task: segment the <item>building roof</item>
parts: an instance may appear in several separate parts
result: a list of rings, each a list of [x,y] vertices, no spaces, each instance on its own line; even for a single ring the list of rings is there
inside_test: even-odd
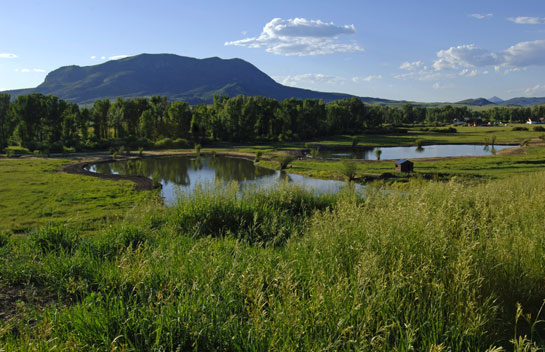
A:
[[[399,160],[395,162],[395,165],[401,165],[407,163],[411,163],[412,165],[412,162],[408,160],[402,159],[403,160]]]

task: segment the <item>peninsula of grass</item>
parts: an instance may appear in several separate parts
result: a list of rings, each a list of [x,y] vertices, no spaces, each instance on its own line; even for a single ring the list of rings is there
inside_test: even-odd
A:
[[[150,199],[154,196],[150,193],[136,191],[133,183],[128,181],[113,182],[85,176],[67,174],[58,170],[73,161],[67,160],[36,158],[13,159],[0,157],[0,231],[23,232],[32,228],[50,223],[60,223],[90,229],[96,228],[100,222],[122,216],[131,208],[145,199]]]

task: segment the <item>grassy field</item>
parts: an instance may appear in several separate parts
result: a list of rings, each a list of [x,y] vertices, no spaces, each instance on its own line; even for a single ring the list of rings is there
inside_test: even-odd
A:
[[[133,183],[125,181],[117,182],[100,180],[95,178],[68,174],[56,171],[70,160],[44,159],[36,158],[34,159],[0,159],[0,230],[11,230],[17,232],[22,232],[36,226],[53,222],[57,222],[80,226],[84,229],[96,228],[101,221],[122,216],[133,206],[144,199],[151,198],[150,194],[135,191]]]
[[[371,351],[500,351],[499,347],[519,351],[544,348],[543,320],[545,249],[543,215],[545,211],[545,173],[529,176],[524,175],[472,186],[459,183],[411,182],[408,192],[387,194],[372,191],[364,197],[349,193],[317,198],[298,188],[238,196],[235,189],[196,194],[193,198],[184,198],[170,210],[143,206],[123,220],[97,230],[92,237],[66,226],[49,226],[22,236],[2,236],[0,243],[0,293],[3,297],[0,344],[6,351],[56,350],[77,351],[223,350],[262,351],[354,350]]]
[[[402,192],[383,192],[371,186],[362,197],[348,189],[340,194],[316,196],[300,188],[284,186],[269,191],[239,193],[237,187],[198,191],[170,208],[159,205],[153,192],[136,192],[133,184],[56,172],[70,160],[46,159],[0,159],[0,351],[166,351],[183,350],[264,351],[351,350],[374,351],[538,351],[545,350],[545,237],[545,182],[545,146],[527,146],[512,154],[470,158],[452,158],[415,162],[416,175],[449,174],[437,181],[416,177],[402,179]],[[535,132],[467,128],[454,135],[476,143],[492,130],[497,143],[511,143],[540,135]],[[289,171],[325,177],[342,177],[342,161],[294,161]],[[356,163],[356,174],[393,172],[392,161]],[[264,151],[265,155],[302,145],[264,145],[236,149],[249,152]],[[408,138],[422,139],[429,132],[410,131]],[[374,143],[399,137],[372,136]],[[351,136],[339,137],[340,144],[351,144]],[[261,161],[265,166],[276,167],[275,161]],[[438,135],[452,144],[451,135]],[[413,143],[399,138],[398,144]],[[333,140],[318,143],[338,143]]]
[[[358,145],[363,146],[375,147],[380,146],[409,146],[416,145],[419,140],[423,141],[424,145],[437,144],[484,144],[486,139],[496,138],[496,144],[509,144],[518,145],[523,141],[529,139],[536,139],[545,134],[545,132],[539,132],[533,131],[531,126],[524,124],[513,124],[513,125],[498,127],[476,127],[456,126],[457,133],[440,133],[428,131],[424,131],[425,127],[409,127],[406,134],[387,135],[363,134],[358,136],[359,140]],[[235,147],[238,151],[247,152],[252,152],[258,149],[264,152],[268,152],[280,149],[290,149],[303,148],[306,144],[311,146],[315,145],[332,146],[351,146],[353,135],[345,135],[311,141],[304,143],[290,143],[264,144],[260,146],[241,146]],[[528,131],[513,131],[514,127],[528,128]]]

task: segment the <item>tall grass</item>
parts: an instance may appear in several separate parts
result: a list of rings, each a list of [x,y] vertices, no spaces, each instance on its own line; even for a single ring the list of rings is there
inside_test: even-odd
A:
[[[470,186],[453,181],[446,183],[411,182],[403,193],[369,192],[364,198],[354,194],[317,197],[303,190],[281,189],[248,194],[234,189],[212,192],[199,191],[170,210],[147,209],[135,213],[123,223],[106,227],[89,237],[62,227],[48,227],[28,236],[9,237],[0,248],[0,290],[16,287],[39,292],[55,292],[60,298],[5,318],[0,329],[0,346],[7,350],[176,350],[257,350],[478,351],[502,347],[508,350],[545,347],[540,311],[545,297],[543,270],[545,263],[545,202],[544,173]]]

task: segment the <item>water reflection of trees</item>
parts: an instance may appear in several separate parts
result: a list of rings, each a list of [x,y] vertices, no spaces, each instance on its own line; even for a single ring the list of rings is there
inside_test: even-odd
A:
[[[217,179],[223,181],[238,181],[251,180],[267,176],[274,175],[274,171],[268,169],[257,167],[250,161],[240,159],[223,157],[209,158],[167,157],[163,158],[153,158],[147,159],[122,161],[111,163],[95,164],[96,172],[106,174],[111,174],[116,173],[120,175],[133,176],[142,176],[149,177],[158,182],[162,180],[184,186],[190,185],[189,170],[199,171],[214,170]]]
[[[261,177],[275,174],[273,170],[257,167],[251,162],[247,160],[224,157],[217,157],[209,161],[210,166],[215,169],[216,179],[223,181],[237,181],[252,180]]]

